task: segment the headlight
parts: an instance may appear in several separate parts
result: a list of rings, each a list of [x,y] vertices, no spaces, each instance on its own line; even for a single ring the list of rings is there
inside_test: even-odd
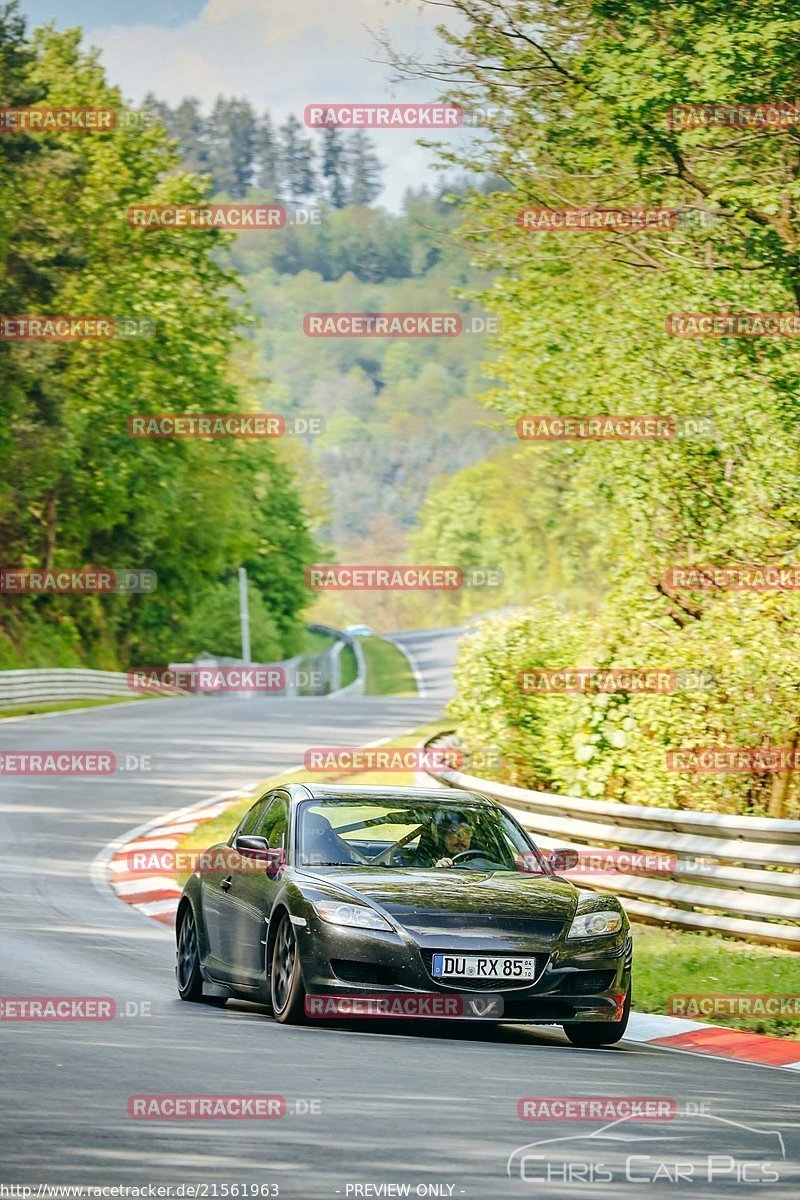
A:
[[[313,906],[316,912],[323,920],[338,925],[366,929],[373,929],[387,931],[392,931],[392,926],[376,911],[365,906],[332,900],[313,901]]]
[[[623,919],[621,914],[615,910],[600,910],[576,915],[570,927],[567,937],[571,938],[586,937],[615,934],[622,928]]]

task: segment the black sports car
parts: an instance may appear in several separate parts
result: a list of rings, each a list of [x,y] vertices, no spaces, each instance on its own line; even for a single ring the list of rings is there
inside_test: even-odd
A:
[[[630,1001],[632,944],[628,920],[617,898],[582,891],[558,874],[574,862],[573,851],[540,852],[520,825],[501,806],[481,795],[462,791],[295,783],[269,791],[252,806],[226,844],[210,847],[187,882],[177,912],[177,983],[182,999],[220,1005],[233,996],[269,1003],[279,1022],[299,1022],[316,1011],[309,1002],[319,997],[491,996],[503,1003],[485,1006],[504,1021],[559,1024],[577,1046],[600,1046],[617,1042],[626,1030]]]

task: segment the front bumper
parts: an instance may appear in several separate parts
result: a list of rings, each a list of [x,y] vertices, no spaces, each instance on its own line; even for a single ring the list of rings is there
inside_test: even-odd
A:
[[[486,1020],[551,1024],[617,1021],[621,1014],[621,1000],[629,989],[631,970],[631,940],[628,928],[611,937],[545,945],[541,942],[522,944],[519,937],[493,939],[490,944],[464,946],[465,939],[442,933],[426,936],[423,944],[406,933],[351,929],[312,918],[304,928],[296,928],[304,983],[308,995],[373,997],[414,993],[501,999],[500,1015],[487,1014]],[[481,985],[470,979],[441,981],[429,972],[433,953],[440,952],[447,954],[479,953],[535,956],[537,960],[537,977],[534,982],[507,986],[505,981]],[[474,1019],[471,1013],[445,1019]]]

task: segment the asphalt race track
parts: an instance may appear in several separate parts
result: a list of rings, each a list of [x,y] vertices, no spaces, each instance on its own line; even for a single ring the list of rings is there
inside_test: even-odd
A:
[[[797,1197],[799,1074],[624,1043],[610,1051],[569,1048],[560,1030],[424,1026],[408,1020],[399,1030],[327,1024],[298,1029],[277,1026],[263,1010],[241,1003],[218,1009],[180,1003],[175,992],[173,932],[125,906],[91,877],[92,862],[108,843],[160,814],[297,765],[307,745],[359,745],[407,730],[439,714],[456,636],[409,635],[407,641],[427,685],[422,699],[352,697],[317,699],[192,698],[97,709],[0,723],[2,749],[100,749],[152,758],[152,771],[128,771],[110,779],[0,777],[0,995],[5,996],[106,996],[131,1014],[106,1022],[0,1022],[0,1184],[47,1184],[208,1185],[194,1195],[237,1196],[234,1185],[273,1185],[272,1194],[306,1200],[352,1196],[552,1197],[735,1196]],[[598,1137],[601,1122],[523,1121],[516,1114],[521,1096],[585,1096],[674,1098],[675,1120],[621,1125]],[[134,1120],[127,1113],[129,1095],[172,1094],[279,1094],[287,1099],[288,1114],[277,1120]],[[538,1141],[521,1166],[513,1151]],[[673,1180],[675,1161],[683,1162],[682,1183]]]

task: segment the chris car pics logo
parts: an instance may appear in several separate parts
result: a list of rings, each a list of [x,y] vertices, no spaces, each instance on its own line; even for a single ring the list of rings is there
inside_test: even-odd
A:
[[[704,1112],[704,1104],[686,1105],[680,1116],[673,1111],[663,1113],[664,1127],[637,1110],[590,1131],[561,1137],[543,1137],[513,1150],[507,1162],[507,1176],[542,1192],[542,1187],[637,1184],[642,1187],[661,1185],[664,1194],[687,1195],[685,1188],[695,1188],[698,1196],[725,1186],[743,1197],[789,1179],[783,1135],[775,1129],[761,1129]]]

